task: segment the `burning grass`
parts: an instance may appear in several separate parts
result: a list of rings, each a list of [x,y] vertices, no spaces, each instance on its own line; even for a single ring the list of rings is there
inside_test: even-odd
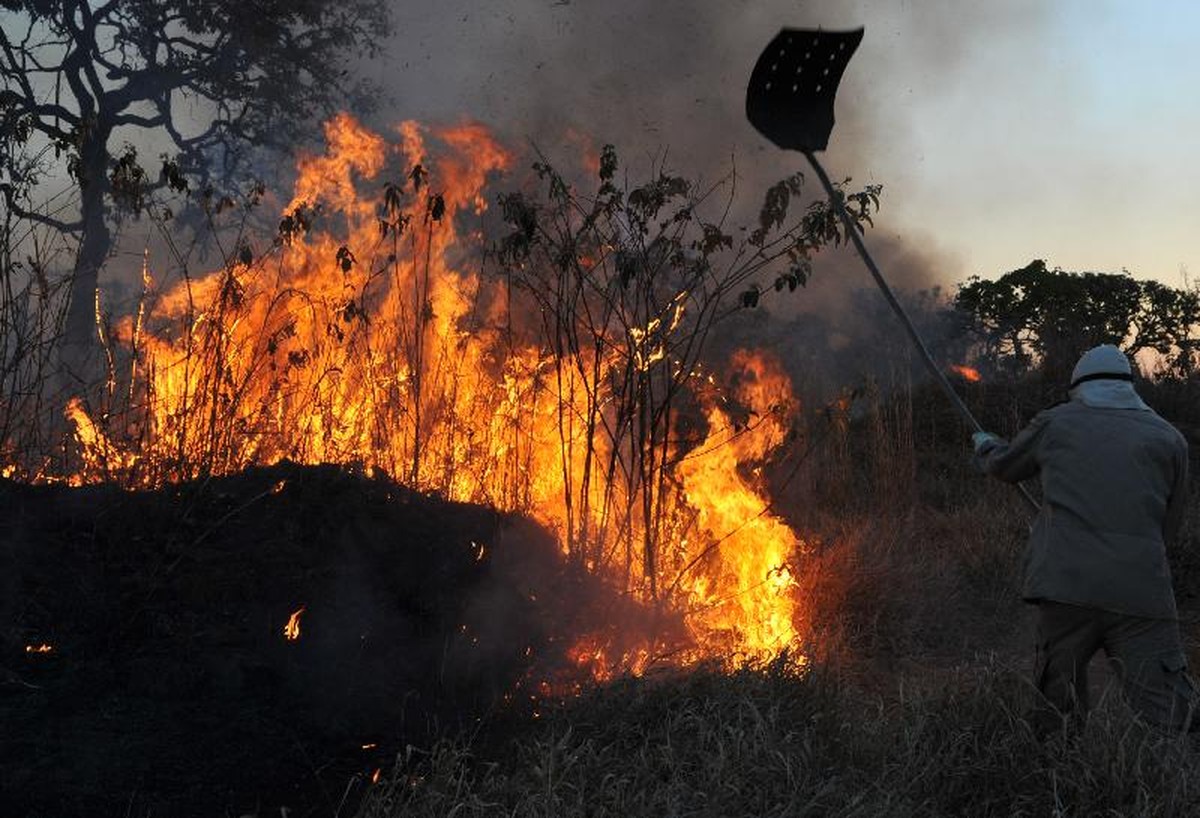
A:
[[[442,814],[1083,815],[1185,815],[1197,809],[1195,752],[1147,734],[1111,698],[1079,733],[1039,745],[1022,718],[1030,702],[1028,623],[1015,591],[1024,534],[1021,500],[1007,488],[972,476],[958,426],[944,423],[937,395],[916,392],[864,406],[799,466],[786,458],[765,469],[761,479],[812,539],[790,580],[811,611],[800,653],[773,662],[667,669],[660,662],[639,679],[612,673],[599,685],[592,660],[612,639],[587,628],[625,608],[632,633],[647,632],[624,598],[582,594],[587,572],[572,572],[544,531],[531,550],[545,558],[482,579],[530,548],[508,549],[493,534],[506,515],[411,492],[378,475],[290,465],[197,482],[142,506],[152,494],[113,487],[5,486],[4,542],[29,552],[5,576],[7,605],[24,599],[4,659],[40,691],[6,680],[5,787],[21,786],[23,803],[58,804],[67,796],[83,815],[102,789],[117,804],[185,812],[199,804],[242,805],[230,793],[258,792],[263,815],[281,804],[300,814],[351,814],[360,795],[364,818]],[[587,670],[555,689],[528,686],[529,647],[556,666]],[[1182,609],[1195,611],[1195,541],[1190,534],[1174,553]],[[11,499],[37,494],[57,498],[41,512]],[[298,639],[287,641],[283,628],[300,608]],[[454,668],[422,686],[421,668]],[[426,718],[438,703],[461,720]],[[1184,636],[1194,656],[1198,635],[1190,620]],[[1200,501],[1192,501],[1189,533],[1200,523]],[[463,708],[500,695],[500,707]],[[414,705],[408,720],[388,708]]]
[[[793,576],[808,546],[772,509],[757,473],[789,437],[801,406],[778,359],[767,350],[712,351],[709,343],[717,322],[773,291],[793,290],[806,280],[814,252],[843,239],[822,198],[788,219],[788,202],[803,191],[800,176],[771,188],[756,231],[736,245],[720,186],[704,190],[660,167],[641,187],[621,182],[615,150],[601,149],[582,188],[539,155],[525,189],[496,196],[493,186],[517,161],[482,125],[429,128],[408,121],[384,137],[344,114],[327,123],[325,151],[298,158],[295,188],[280,209],[278,235],[264,238],[238,224],[224,266],[196,276],[183,259],[174,282],[145,263],[135,308],[109,317],[97,295],[103,377],[67,397],[62,408],[71,432],[49,445],[21,447],[17,439],[55,440],[54,431],[0,438],[0,469],[24,481],[152,487],[286,461],[379,470],[414,490],[530,515],[555,534],[567,558],[640,600],[684,617],[692,644],[675,662],[761,660],[796,642],[807,616]],[[660,647],[646,640],[638,647],[581,645],[577,655],[593,657],[598,677],[643,669]],[[44,424],[41,411],[18,418],[4,404],[4,428]],[[240,211],[232,201],[203,200],[210,219]],[[878,191],[849,195],[865,223]],[[266,195],[257,189],[245,204],[251,211]]]
[[[795,579],[813,610],[804,665],[785,659],[728,673],[709,668],[617,682],[545,711],[539,723],[510,725],[467,741],[450,739],[404,754],[363,806],[364,818],[406,815],[689,815],[956,816],[1073,815],[1183,816],[1200,813],[1200,750],[1191,738],[1169,738],[1147,730],[1126,709],[1101,658],[1092,663],[1095,709],[1085,724],[1039,743],[1024,716],[1034,701],[1030,613],[1016,595],[1025,531],[1022,501],[1007,487],[980,480],[968,466],[960,429],[931,386],[872,406],[858,416],[846,447],[834,439],[811,464],[825,480],[792,484],[815,501],[798,507],[815,545]],[[1195,665],[1200,639],[1195,618],[1200,491],[1193,490],[1187,533],[1171,553],[1188,649]],[[993,387],[986,410],[1000,429],[1009,403],[1029,396]]]
[[[41,587],[22,610],[5,659],[42,690],[6,688],[9,731],[2,741],[9,803],[64,806],[58,814],[93,814],[101,790],[118,806],[173,811],[232,808],[255,791],[263,816],[284,804],[295,814],[351,814],[361,796],[363,818],[409,815],[969,815],[1056,814],[1186,815],[1197,808],[1197,752],[1145,733],[1111,697],[1079,733],[1038,744],[1022,718],[1030,703],[1028,623],[1014,592],[1021,545],[1020,500],[997,485],[968,483],[965,460],[935,482],[953,482],[959,494],[924,480],[917,493],[887,474],[929,454],[871,444],[860,418],[857,480],[869,477],[877,492],[845,492],[808,517],[815,545],[793,580],[814,611],[804,652],[733,670],[712,663],[596,682],[590,672],[552,695],[469,709],[518,685],[528,693],[525,650],[502,635],[518,634],[561,666],[577,666],[575,626],[611,621],[611,604],[604,614],[580,609],[581,586],[568,583],[549,538],[534,548],[548,558],[540,577],[526,558],[498,584],[479,586],[500,560],[520,555],[492,535],[504,515],[416,495],[380,478],[292,466],[208,481],[159,499],[163,513],[128,513],[154,495],[100,487],[9,487],[19,495],[52,494],[58,499],[37,516],[27,501],[4,517],[9,543],[25,541],[43,523],[55,534],[21,564],[20,588]],[[476,637],[515,648],[472,662]],[[298,640],[289,643],[282,629],[300,607]],[[170,545],[166,551],[139,535],[132,518]],[[426,720],[435,701],[460,719]],[[420,685],[422,669],[455,668]],[[16,656],[44,639],[53,652]],[[388,708],[413,703],[407,721]],[[882,423],[881,441],[899,431]],[[537,579],[533,593],[511,593]]]
[[[622,186],[611,148],[586,157],[597,188],[584,194],[544,160],[533,165],[539,191],[492,197],[487,186],[515,160],[479,126],[432,130],[408,122],[387,139],[342,116],[329,124],[327,152],[301,159],[299,180],[269,241],[241,232],[224,267],[167,284],[146,265],[137,306],[127,317],[102,316],[106,377],[61,402],[71,435],[45,429],[40,376],[0,405],[0,473],[26,484],[2,484],[6,664],[5,784],[86,811],[91,791],[103,789],[124,805],[185,809],[192,795],[229,810],[224,792],[302,785],[300,792],[272,792],[270,803],[340,814],[351,791],[372,793],[363,815],[434,814],[1089,814],[1103,807],[1133,814],[1182,814],[1195,807],[1193,756],[1138,730],[1116,706],[1058,743],[1036,745],[1021,717],[1031,694],[1017,665],[1026,652],[1014,582],[1023,531],[1020,501],[969,473],[962,424],[905,384],[818,410],[803,406],[778,357],[765,350],[711,350],[716,322],[807,280],[812,253],[841,239],[819,202],[785,225],[787,200],[802,191],[798,176],[770,189],[758,229],[736,248],[728,225],[701,215],[713,195],[661,170],[644,186]],[[953,368],[990,427],[1005,431],[1021,412],[967,366]],[[519,527],[528,542],[507,548],[495,537],[502,521]],[[209,758],[205,781],[178,771]],[[962,656],[1001,655],[964,666]]]

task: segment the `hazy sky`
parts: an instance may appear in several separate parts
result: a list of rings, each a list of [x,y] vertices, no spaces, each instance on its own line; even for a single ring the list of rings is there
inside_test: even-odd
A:
[[[773,148],[744,120],[744,88],[755,58],[781,26],[865,27],[866,35],[839,88],[836,126],[824,161],[831,174],[884,185],[883,215],[873,241],[901,245],[920,257],[926,280],[954,283],[972,274],[995,276],[1039,257],[1067,270],[1129,271],[1178,286],[1183,268],[1200,277],[1200,4],[1183,0],[991,0],[824,0],[816,2],[765,0],[406,0],[397,3],[397,37],[387,54],[366,68],[390,93],[380,120],[483,121],[512,141],[535,140],[553,153],[568,125],[634,158],[669,150],[671,168],[683,175],[714,177],[736,160],[746,196],[762,196],[754,189],[804,166],[802,156]]]

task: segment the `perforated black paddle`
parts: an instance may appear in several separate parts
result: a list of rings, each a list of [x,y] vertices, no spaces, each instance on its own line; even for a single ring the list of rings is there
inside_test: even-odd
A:
[[[849,238],[891,307],[899,318],[929,371],[972,430],[982,432],[982,427],[956,392],[936,363],[864,245],[857,227],[814,152],[826,149],[835,120],[834,107],[837,88],[850,59],[863,37],[864,29],[837,31],[783,28],[760,55],[751,74],[746,97],[746,115],[756,129],[781,149],[802,151],[818,177]],[[1025,486],[1018,485],[1021,494],[1035,511],[1040,507]]]
[[[804,151],[825,150],[834,124],[834,101],[841,78],[864,33],[864,29],[842,32],[783,28],[761,54],[751,74],[746,100],[746,116],[760,132],[780,148]]]

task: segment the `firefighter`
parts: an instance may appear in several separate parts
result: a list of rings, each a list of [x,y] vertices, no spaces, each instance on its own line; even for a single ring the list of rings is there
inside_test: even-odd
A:
[[[1092,656],[1103,647],[1117,673],[1129,704],[1146,722],[1171,731],[1190,730],[1197,701],[1196,687],[1187,669],[1165,546],[1180,530],[1186,503],[1188,471],[1187,443],[1179,431],[1149,408],[1135,392],[1129,359],[1114,345],[1102,345],[1085,352],[1073,371],[1068,400],[1038,414],[1010,443],[986,431],[973,435],[976,465],[984,472],[1012,484],[1038,475],[1044,500],[1030,533],[1022,589],[1023,599],[1036,605],[1037,641],[1036,684],[1046,700],[1033,712],[1034,729],[1043,736],[1061,727],[1068,715],[1082,716],[1088,709],[1087,665]]]

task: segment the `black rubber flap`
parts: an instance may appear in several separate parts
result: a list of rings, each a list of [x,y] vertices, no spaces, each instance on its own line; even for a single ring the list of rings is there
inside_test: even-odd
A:
[[[864,30],[836,31],[783,28],[760,55],[750,77],[746,100],[747,117],[757,130],[781,148],[808,151],[825,150],[834,124],[834,101],[838,84],[851,57],[863,37]]]

